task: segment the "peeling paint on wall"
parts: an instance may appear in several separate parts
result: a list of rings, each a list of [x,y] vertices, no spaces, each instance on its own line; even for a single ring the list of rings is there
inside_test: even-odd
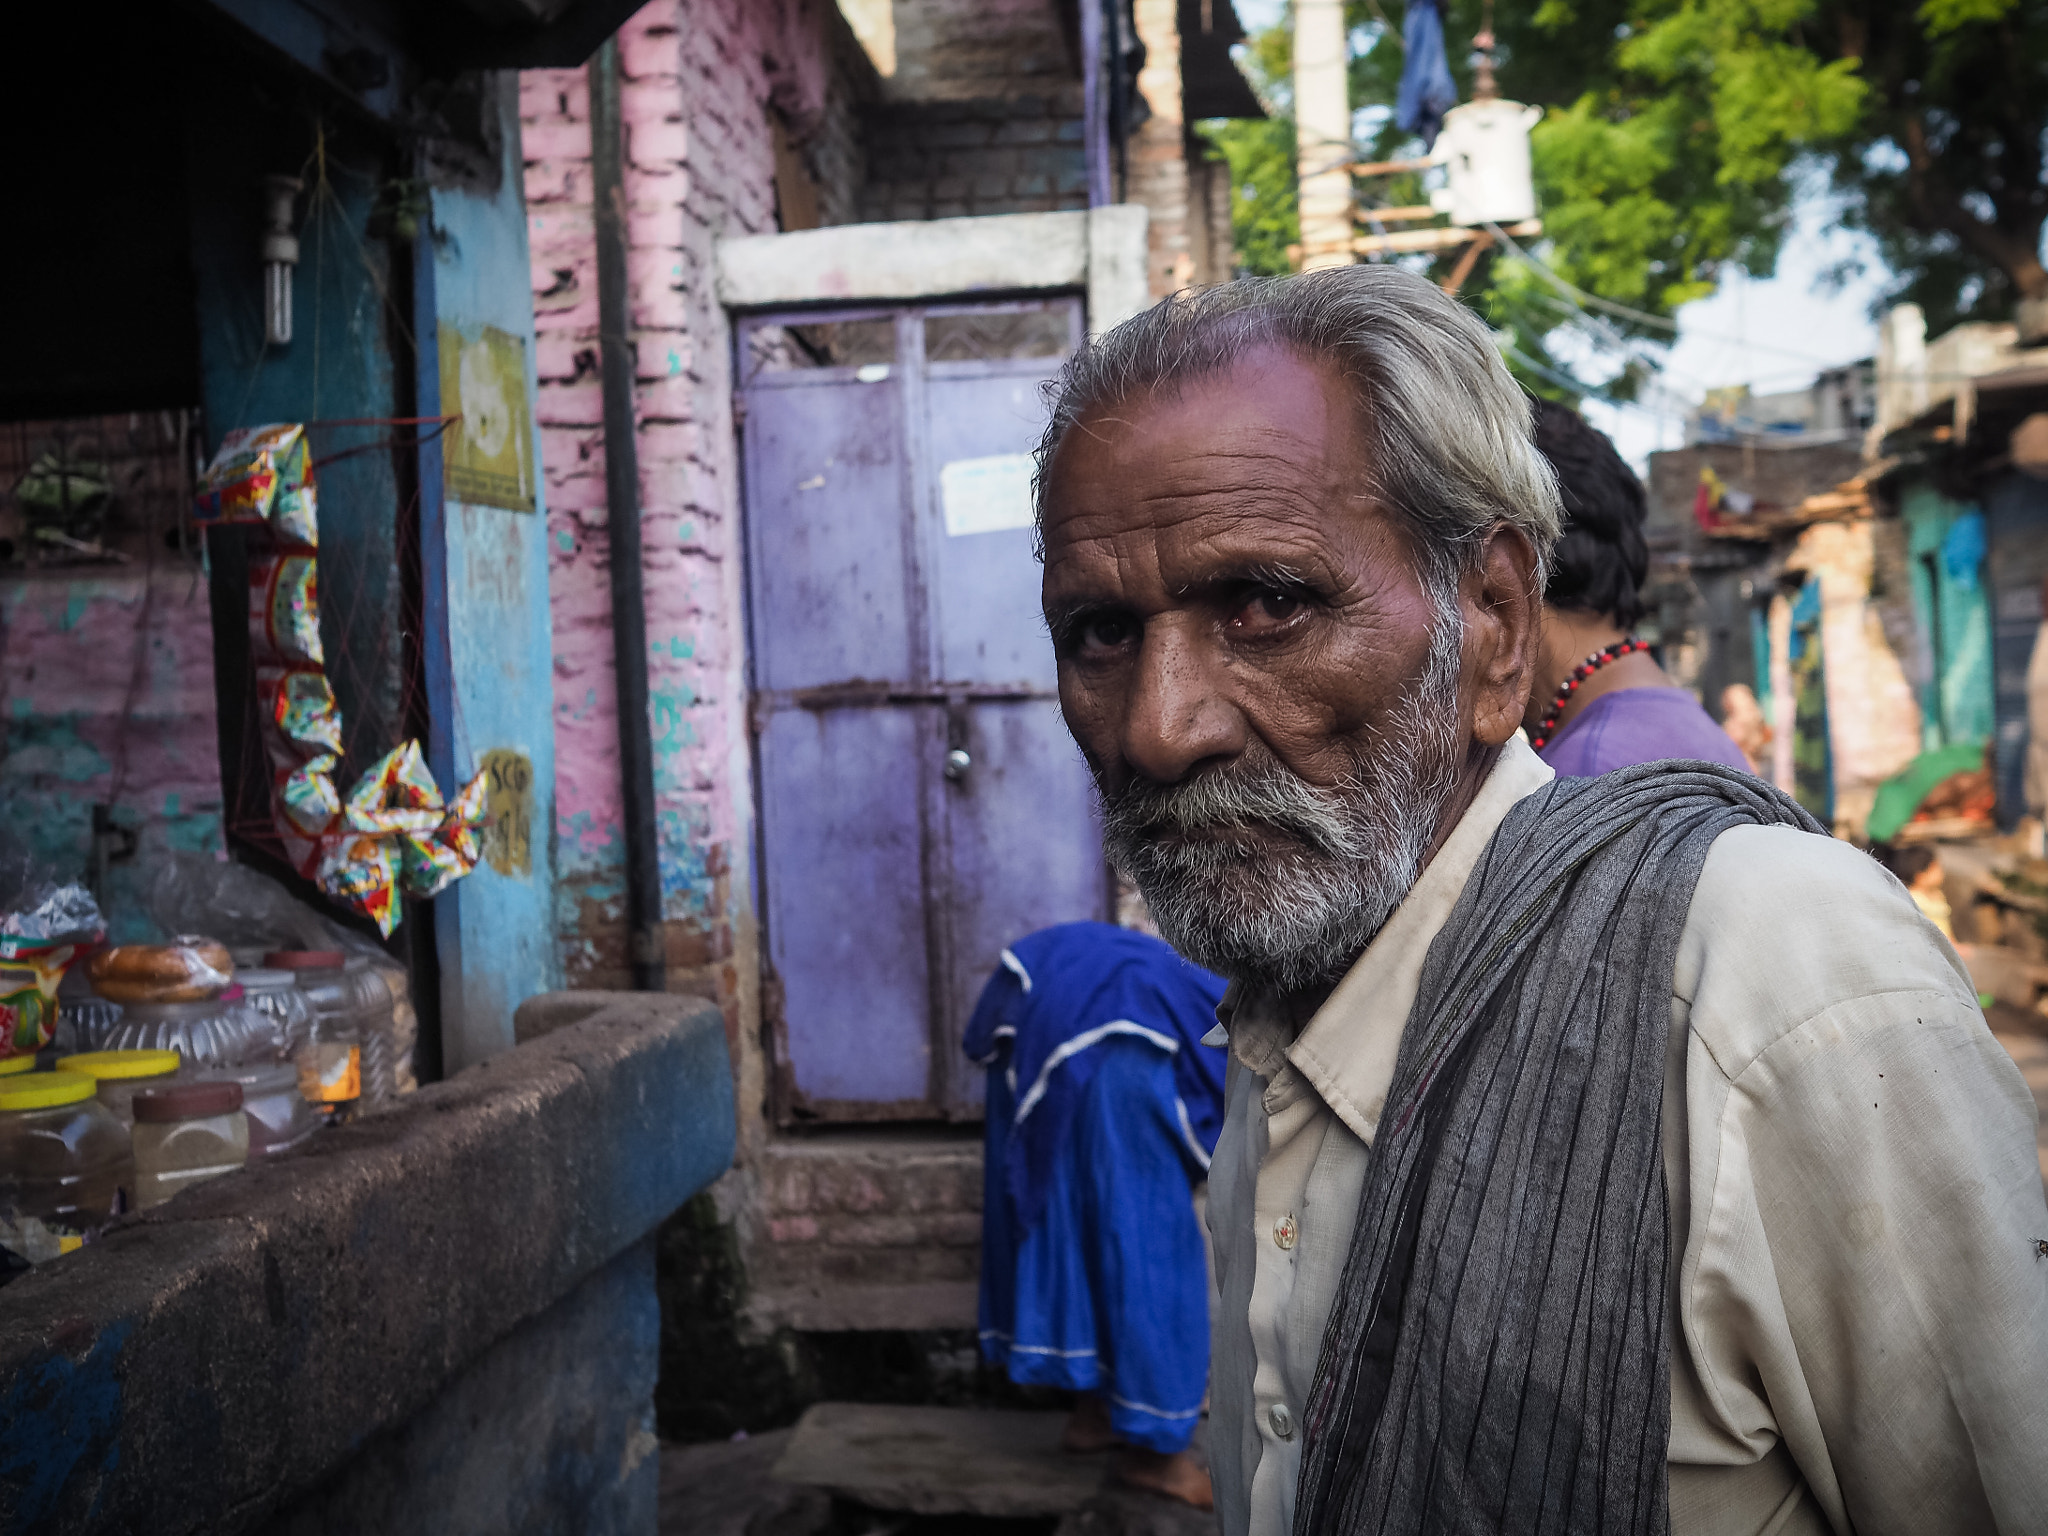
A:
[[[823,58],[789,42],[810,25],[800,5],[719,0],[652,0],[621,30],[632,325],[634,330],[655,793],[663,906],[672,965],[700,966],[730,954],[739,913],[730,871],[751,845],[742,614],[737,582],[739,501],[730,412],[729,329],[712,287],[713,240],[776,228],[769,104],[797,117],[823,109]],[[524,73],[522,115],[535,295],[543,468],[549,519],[560,879],[556,913],[565,974],[577,985],[624,985],[624,855],[610,605],[586,78],[580,69]]]
[[[177,565],[136,572],[43,572],[0,580],[0,825],[60,876],[84,877],[92,860],[92,807],[109,804],[114,827],[134,836],[135,853],[109,865],[101,895],[115,939],[134,940],[159,936],[143,907],[143,883],[153,855],[168,850],[215,853],[224,849],[208,595],[203,577],[194,566]]]

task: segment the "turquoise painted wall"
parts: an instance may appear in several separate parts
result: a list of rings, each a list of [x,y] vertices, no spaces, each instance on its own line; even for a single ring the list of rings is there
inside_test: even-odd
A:
[[[169,559],[155,568],[52,569],[0,579],[0,827],[51,874],[65,880],[86,878],[92,853],[94,804],[108,804],[114,826],[135,839],[135,856],[108,864],[97,892],[113,938],[127,943],[163,938],[146,909],[146,880],[166,851],[213,853],[222,848],[222,811],[211,660],[212,642],[206,585],[192,565]]]
[[[511,392],[530,422],[534,397],[532,315],[514,76],[504,75],[493,100],[504,133],[498,176],[430,189],[431,211],[411,244],[370,233],[378,195],[411,168],[396,144],[357,122],[334,126],[310,148],[287,149],[238,118],[231,102],[204,108],[193,131],[193,212],[207,433],[213,443],[227,427],[277,420],[314,421],[315,455],[334,458],[319,469],[323,636],[351,750],[340,777],[342,787],[413,730],[405,706],[425,709],[430,767],[446,792],[478,772],[488,752],[515,753],[531,766],[522,819],[533,829],[524,863],[484,863],[431,904],[408,903],[414,918],[431,912],[440,980],[442,1066],[449,1073],[512,1045],[512,1010],[526,997],[559,984],[552,930],[554,750],[543,508],[524,514],[443,499],[441,445],[388,422],[403,415],[438,416],[439,331],[493,326],[522,339],[525,376]],[[301,260],[295,271],[295,339],[286,347],[261,346],[255,186],[262,172],[301,168],[310,186],[301,203]],[[423,613],[407,614],[401,574],[405,496],[399,454],[417,452]],[[422,699],[405,699],[406,655],[416,643],[426,652]]]
[[[337,780],[343,790],[404,737],[398,538],[400,493],[390,441],[393,427],[318,424],[373,421],[400,415],[393,352],[411,318],[390,301],[392,252],[366,230],[377,189],[389,174],[388,149],[363,134],[332,135],[307,172],[299,209],[302,258],[294,273],[294,339],[287,346],[263,346],[257,201],[251,192],[264,172],[299,168],[298,134],[252,133],[247,119],[215,102],[196,116],[191,170],[193,239],[199,305],[204,423],[209,453],[229,429],[278,421],[308,422],[318,467],[322,638],[349,748]]]
[[[423,454],[423,538],[431,595],[437,570],[445,581],[445,611],[428,615],[428,686],[434,723],[430,763],[443,782],[469,776],[490,752],[515,754],[531,765],[531,791],[521,813],[529,833],[526,868],[483,866],[436,902],[437,940],[442,968],[443,1050],[448,1071],[512,1046],[512,1011],[526,996],[560,986],[560,963],[553,933],[555,756],[546,526],[532,407],[535,397],[534,332],[515,77],[500,76],[494,101],[503,129],[503,156],[496,188],[436,187],[432,193],[433,239],[423,243],[415,278],[422,310],[430,301],[436,337],[421,323],[421,414],[440,414],[439,371],[438,331],[447,327],[472,340],[487,326],[516,337],[522,347],[527,477],[535,505],[531,512],[465,502],[442,492],[438,453]]]
[[[1920,688],[1924,749],[1990,738],[1994,726],[1994,697],[1990,610],[1984,586],[1984,518],[1976,506],[1952,501],[1923,483],[1905,491],[1900,512],[1908,533],[1908,561],[1914,607],[1921,629],[1928,675]]]

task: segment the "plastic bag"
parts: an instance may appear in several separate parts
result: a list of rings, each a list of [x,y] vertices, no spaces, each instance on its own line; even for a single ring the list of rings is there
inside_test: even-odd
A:
[[[145,906],[154,921],[166,934],[200,928],[233,949],[268,950],[342,949],[388,965],[392,963],[383,950],[363,935],[334,922],[300,900],[275,881],[246,866],[200,854],[170,852],[163,855],[145,879]]]
[[[0,848],[0,957],[6,959],[67,944],[97,942],[105,924],[91,892],[81,882],[63,882],[19,847]]]
[[[105,937],[102,917],[92,895],[82,884],[62,881],[15,844],[0,850],[0,1058],[36,1052],[52,1042],[59,1016],[58,990],[66,973],[83,952]]]
[[[94,954],[89,967],[94,990],[103,998],[123,1004],[199,1002],[216,999],[232,985],[234,965],[225,946],[208,936],[179,935],[164,945],[116,945]]]

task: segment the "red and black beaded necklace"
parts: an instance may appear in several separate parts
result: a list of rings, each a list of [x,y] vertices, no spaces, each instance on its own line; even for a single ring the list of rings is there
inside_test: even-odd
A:
[[[1646,643],[1632,635],[1593,653],[1578,665],[1558,689],[1530,738],[1531,748],[1541,751],[1555,735],[1560,716],[1584,681],[1607,664],[1626,656],[1650,649]]]

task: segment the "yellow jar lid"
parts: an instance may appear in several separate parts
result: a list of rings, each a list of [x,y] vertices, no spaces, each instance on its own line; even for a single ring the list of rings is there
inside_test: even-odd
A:
[[[0,1112],[51,1108],[85,1101],[95,1096],[98,1082],[90,1076],[62,1071],[49,1071],[14,1075],[0,1080]]]
[[[58,1071],[85,1075],[98,1080],[120,1080],[158,1076],[176,1071],[182,1061],[177,1050],[111,1050],[78,1054],[60,1058],[55,1065]]]
[[[0,1057],[0,1078],[33,1070],[36,1064],[36,1058],[34,1054]]]

